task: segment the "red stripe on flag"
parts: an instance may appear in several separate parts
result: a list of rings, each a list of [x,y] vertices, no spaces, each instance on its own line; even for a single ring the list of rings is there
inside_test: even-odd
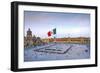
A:
[[[52,32],[50,31],[47,33],[48,37],[51,36]]]

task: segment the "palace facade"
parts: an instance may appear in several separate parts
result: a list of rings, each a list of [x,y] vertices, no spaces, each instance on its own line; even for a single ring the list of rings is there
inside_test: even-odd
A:
[[[70,37],[66,38],[59,38],[53,39],[55,38],[51,38],[47,39],[49,38],[43,39],[42,40],[42,41],[47,42],[57,42],[62,43],[60,42],[67,43],[77,43],[81,44],[90,43],[90,38],[86,37],[77,37],[73,38]]]

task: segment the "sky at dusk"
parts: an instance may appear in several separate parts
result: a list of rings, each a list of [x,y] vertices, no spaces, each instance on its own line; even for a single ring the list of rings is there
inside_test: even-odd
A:
[[[58,38],[67,37],[90,37],[90,14],[80,13],[69,13],[53,12],[47,12],[31,11],[24,11],[24,33],[25,35],[23,36],[26,36],[26,31],[27,33],[28,28],[30,28],[32,32],[32,36],[33,35],[37,36],[35,37],[48,38],[47,32],[50,31],[51,31],[55,28],[56,28],[56,32],[57,32],[55,36]],[[51,37],[53,37],[52,35]]]

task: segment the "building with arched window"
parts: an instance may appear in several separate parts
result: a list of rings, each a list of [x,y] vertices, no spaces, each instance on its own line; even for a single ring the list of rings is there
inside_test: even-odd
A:
[[[26,38],[25,36],[24,39],[24,47],[27,46],[32,46],[33,42],[32,41],[32,30],[31,32],[30,27],[27,32]]]
[[[53,41],[60,43],[74,43],[85,44],[90,43],[90,38],[88,37],[73,37],[75,38],[69,37],[65,37],[67,38],[59,38],[53,39],[55,38],[51,38],[47,39],[49,38],[43,39],[42,40],[42,41],[47,42],[55,42]]]
[[[36,37],[34,34],[32,37],[32,30],[31,32],[30,27],[27,32],[26,36],[24,36],[24,47],[29,47],[33,46],[40,45],[43,43],[40,37]]]

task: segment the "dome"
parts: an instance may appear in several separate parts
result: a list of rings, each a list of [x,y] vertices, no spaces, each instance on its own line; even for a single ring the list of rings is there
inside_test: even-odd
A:
[[[31,32],[30,27],[27,32],[27,35],[32,35],[32,30]]]

